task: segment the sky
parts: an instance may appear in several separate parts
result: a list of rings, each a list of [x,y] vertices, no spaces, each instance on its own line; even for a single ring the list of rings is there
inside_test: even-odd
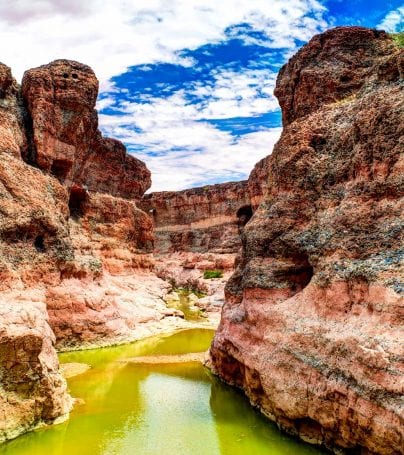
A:
[[[104,135],[122,140],[130,153],[144,161],[152,172],[152,191],[175,190],[247,178],[255,163],[270,153],[282,130],[280,109],[273,92],[278,71],[296,51],[315,34],[337,25],[359,25],[394,32],[404,29],[404,0],[85,0],[0,0],[0,60],[12,68],[14,75],[19,82],[25,70],[63,57],[91,65],[100,81],[100,91],[97,104],[100,127]]]

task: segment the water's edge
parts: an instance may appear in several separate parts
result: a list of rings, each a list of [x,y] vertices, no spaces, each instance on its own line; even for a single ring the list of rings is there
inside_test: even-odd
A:
[[[0,446],[0,455],[43,455],[65,455],[73,453],[77,455],[128,455],[134,453],[149,455],[160,453],[167,455],[182,454],[204,455],[217,454],[242,455],[249,453],[268,455],[295,454],[320,454],[319,450],[287,436],[252,407],[242,393],[216,379],[201,363],[165,364],[161,365],[128,363],[120,360],[136,357],[177,355],[207,351],[215,331],[204,329],[189,329],[147,338],[131,344],[59,354],[61,364],[72,362],[92,365],[89,370],[67,380],[72,396],[79,399],[68,421],[30,432]]]

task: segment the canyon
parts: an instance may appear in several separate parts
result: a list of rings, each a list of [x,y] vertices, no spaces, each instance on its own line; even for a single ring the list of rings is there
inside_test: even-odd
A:
[[[401,454],[403,445],[403,371],[401,334],[403,302],[400,279],[402,275],[403,113],[402,81],[404,70],[403,52],[386,33],[359,27],[335,28],[313,38],[280,70],[275,91],[282,109],[284,131],[272,154],[257,163],[247,181],[223,183],[173,192],[146,193],[151,184],[151,174],[144,163],[126,152],[122,142],[101,136],[95,107],[99,81],[89,66],[64,59],[26,71],[19,87],[7,66],[0,63],[0,443],[43,425],[59,422],[67,418],[74,402],[59,369],[57,352],[121,344],[185,328],[218,328],[205,364],[225,382],[242,389],[255,407],[289,433],[336,451],[351,450],[365,454]],[[188,321],[181,311],[166,304],[183,290],[193,290],[194,305],[202,312],[197,321]],[[218,278],[206,279],[205,273],[218,272]]]

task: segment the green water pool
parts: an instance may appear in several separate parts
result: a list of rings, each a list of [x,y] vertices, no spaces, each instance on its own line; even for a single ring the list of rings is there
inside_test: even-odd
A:
[[[155,337],[128,345],[80,352],[64,353],[60,355],[60,363],[79,362],[90,364],[92,369],[68,380],[71,394],[84,400],[83,404],[76,406],[69,420],[64,423],[28,433],[0,447],[0,455],[189,455],[213,455],[217,454],[236,455],[285,454],[292,455],[321,454],[320,450],[295,440],[280,432],[277,427],[254,410],[240,392],[221,383],[199,364],[155,365],[130,364],[118,361],[130,357],[157,354],[179,354],[204,351],[208,348],[213,335],[211,330],[193,329],[179,332],[170,336]]]

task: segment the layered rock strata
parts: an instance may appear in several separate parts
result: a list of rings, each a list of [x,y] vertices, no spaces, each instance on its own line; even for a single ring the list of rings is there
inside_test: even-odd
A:
[[[243,249],[236,270],[226,287],[226,298],[220,325],[211,347],[209,363],[213,371],[227,382],[243,389],[253,404],[284,429],[310,442],[359,453],[403,454],[403,339],[400,330],[403,315],[402,278],[403,148],[403,52],[386,33],[357,27],[333,29],[315,37],[281,69],[275,91],[283,111],[284,131],[272,154],[261,163],[255,174],[265,178],[266,193],[263,200],[242,232]]]
[[[143,209],[153,217],[155,238],[155,253],[187,252],[202,253],[236,253],[241,246],[239,234],[239,227],[247,222],[247,216],[251,217],[250,198],[246,181],[211,185],[174,192],[158,192],[145,195],[140,204]]]

